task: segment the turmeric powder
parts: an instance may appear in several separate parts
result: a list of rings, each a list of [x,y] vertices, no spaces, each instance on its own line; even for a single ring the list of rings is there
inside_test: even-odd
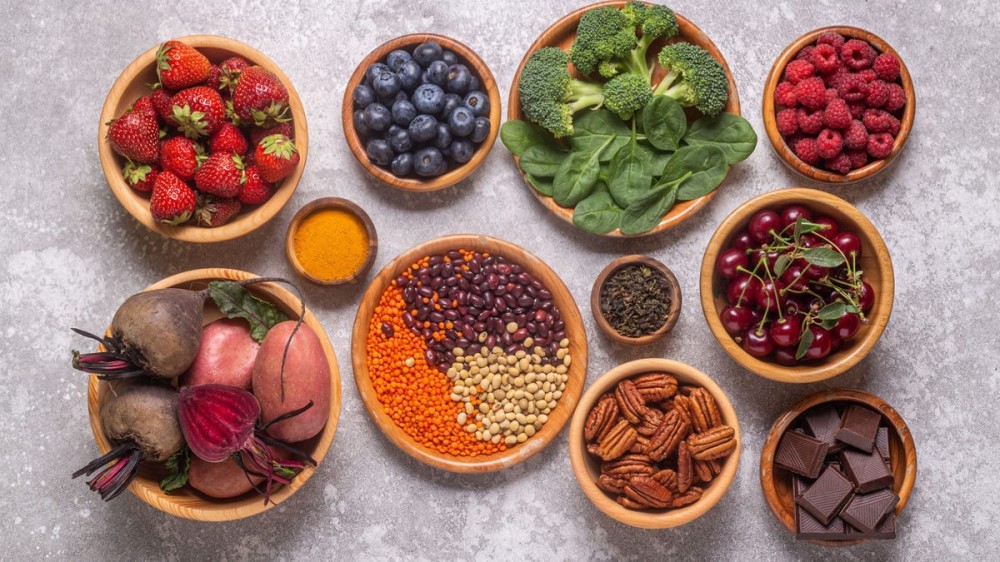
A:
[[[294,253],[302,267],[312,276],[325,281],[335,281],[349,278],[361,269],[369,254],[369,239],[364,223],[352,213],[342,209],[323,209],[310,214],[302,221],[294,235],[293,242]]]

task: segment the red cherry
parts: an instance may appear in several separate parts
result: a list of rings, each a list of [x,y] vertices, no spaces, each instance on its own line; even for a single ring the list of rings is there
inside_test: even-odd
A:
[[[752,328],[746,332],[742,346],[744,350],[752,356],[760,358],[768,356],[775,347],[769,336],[767,330],[760,330]]]
[[[841,349],[844,345],[845,339],[840,338],[833,334],[831,334],[831,349],[830,354],[835,353]]]
[[[806,352],[804,358],[813,360],[825,358],[831,351],[833,341],[830,332],[817,325],[811,325],[809,328],[813,335],[813,340]]]
[[[754,241],[749,232],[744,230],[737,234],[728,247],[745,251],[751,249],[754,245]]]
[[[832,331],[833,335],[843,340],[846,340],[854,336],[860,328],[860,319],[859,315],[852,313],[845,313],[838,321]]]
[[[734,306],[725,306],[720,314],[720,320],[724,328],[730,335],[735,336],[748,330],[753,323],[753,316],[749,308]]]
[[[816,236],[812,234],[805,234],[800,237],[800,245],[806,248],[811,248],[820,247],[826,243]]]
[[[781,210],[780,219],[781,219],[780,226],[784,229],[790,225],[794,225],[800,217],[806,221],[811,221],[812,213],[806,208],[800,205],[789,205]]]
[[[789,347],[797,344],[801,335],[801,322],[797,316],[788,316],[784,318],[774,321],[770,327],[770,336],[775,345],[782,347]]]
[[[738,274],[738,268],[746,268],[749,263],[746,253],[740,249],[730,248],[720,253],[717,259],[716,266],[717,272],[723,277],[727,279],[732,279]]]
[[[825,226],[821,229],[818,232],[827,238],[832,239],[832,237],[839,233],[839,225],[833,218],[826,216],[821,216],[814,219],[812,222]]]
[[[780,230],[780,218],[776,212],[766,209],[757,212],[751,217],[748,228],[749,232],[754,239],[762,243],[771,241],[773,237],[771,232]]]
[[[803,266],[798,263],[792,263],[782,275],[780,279],[789,290],[800,292],[808,289],[808,285],[809,277],[803,273]]]
[[[860,258],[861,254],[861,241],[856,235],[850,232],[841,232],[831,239],[836,247],[848,257],[848,263],[850,263],[850,259],[852,252],[857,257],[854,259]]]
[[[765,279],[757,290],[756,301],[759,307],[770,312],[776,310],[783,305],[784,297],[779,293],[785,286],[778,280]]]
[[[727,297],[730,304],[736,306],[753,306],[756,302],[756,298],[757,292],[761,283],[759,279],[750,276],[746,274],[740,274],[729,283],[727,290]]]
[[[875,299],[874,290],[870,284],[866,282],[862,282],[861,288],[857,292],[857,297],[858,297],[862,312],[867,313],[873,306]]]
[[[795,357],[797,349],[794,347],[776,347],[774,350],[774,358],[777,363],[787,366],[792,366],[798,364],[798,361]]]

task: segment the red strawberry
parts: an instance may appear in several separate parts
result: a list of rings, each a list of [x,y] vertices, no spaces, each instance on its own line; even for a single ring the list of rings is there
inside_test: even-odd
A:
[[[262,178],[258,167],[255,163],[246,167],[246,182],[239,196],[239,200],[244,204],[253,205],[261,204],[267,201],[274,193],[274,186]]]
[[[255,149],[255,161],[260,171],[261,177],[268,182],[277,182],[289,175],[297,165],[300,159],[298,151],[293,142],[285,135],[276,134],[263,138]]]
[[[206,86],[197,86],[177,92],[172,98],[173,104],[172,117],[178,128],[184,135],[191,138],[205,137],[213,135],[225,121],[225,105],[218,91]]]
[[[168,124],[175,124],[173,117],[173,108],[172,93],[162,88],[156,88],[150,96],[151,103],[158,116]]]
[[[175,90],[189,87],[204,82],[208,77],[211,65],[208,59],[197,50],[179,41],[171,40],[162,44],[156,53],[157,73],[161,84],[166,88]]]
[[[141,163],[156,163],[158,156],[159,127],[156,116],[148,112],[128,111],[118,118],[110,121],[107,136],[113,150],[122,156]]]
[[[219,83],[219,89],[227,90],[231,95],[238,81],[243,71],[251,66],[246,60],[238,56],[234,56],[227,59],[219,64],[220,74]]]
[[[148,112],[157,115],[155,108],[154,108],[151,95],[147,95],[139,98],[135,101],[131,107],[131,111],[144,112]]]
[[[221,89],[220,87],[222,72],[218,65],[212,64],[210,67],[210,71],[205,83],[207,86],[217,90]]]
[[[209,147],[210,153],[222,152],[240,154],[245,154],[248,148],[248,144],[246,139],[238,127],[230,123],[223,123],[217,132],[211,138],[209,142]]]
[[[159,169],[147,164],[136,163],[128,158],[122,172],[126,183],[139,193],[146,193],[152,191],[155,180],[159,173]]]
[[[171,172],[164,171],[157,174],[150,203],[150,210],[155,221],[170,224],[180,224],[190,219],[196,209],[196,196],[194,190],[186,183]]]
[[[253,145],[257,145],[266,137],[275,134],[280,134],[294,140],[294,131],[291,123],[283,122],[271,127],[263,128],[255,127],[250,130],[250,141]]]
[[[239,200],[232,198],[210,198],[197,208],[196,213],[197,221],[200,226],[211,227],[221,226],[227,222],[240,211],[241,205]]]
[[[218,152],[211,155],[195,173],[195,183],[198,189],[207,193],[224,198],[234,197],[238,196],[246,180],[244,165],[242,158],[236,154]]]
[[[192,140],[182,136],[176,136],[163,141],[160,150],[160,165],[163,170],[172,172],[180,178],[186,181],[193,180],[195,171],[203,159],[200,154],[204,151]]]
[[[252,66],[242,71],[233,93],[233,99],[234,109],[238,117],[246,123],[253,123],[259,126],[268,126],[278,123],[287,121],[291,119],[288,115],[288,92],[275,74],[259,66]]]

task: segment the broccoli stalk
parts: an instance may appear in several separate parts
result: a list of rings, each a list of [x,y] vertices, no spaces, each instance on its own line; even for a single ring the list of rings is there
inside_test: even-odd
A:
[[[558,138],[573,134],[572,115],[586,108],[595,109],[601,107],[605,101],[602,85],[573,79],[568,70],[569,57],[558,48],[546,47],[534,52],[523,68],[518,86],[523,111],[530,120],[552,132]]]
[[[659,54],[658,62],[668,72],[654,90],[654,95],[665,95],[671,97],[684,107],[696,107],[702,114],[712,116],[722,111],[728,99],[728,82],[726,74],[720,63],[709,53],[700,47],[687,43],[674,43],[666,46]]]
[[[647,61],[648,48],[658,39],[667,39],[677,35],[678,27],[674,13],[667,6],[649,5],[633,0],[620,9],[608,6],[589,11],[583,15],[577,29],[577,36],[570,52],[570,58],[581,73],[590,74],[596,71],[605,78],[610,78],[622,73],[629,72],[645,77],[648,82],[653,72]]]

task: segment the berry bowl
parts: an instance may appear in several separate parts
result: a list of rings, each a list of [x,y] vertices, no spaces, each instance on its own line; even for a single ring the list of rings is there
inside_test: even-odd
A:
[[[791,188],[769,192],[745,202],[723,220],[708,243],[701,266],[700,285],[702,308],[711,331],[727,353],[743,367],[763,377],[786,383],[811,383],[834,377],[856,365],[872,350],[888,322],[893,305],[894,283],[892,263],[884,241],[867,217],[841,198],[813,189]],[[758,236],[783,229],[780,223],[767,224],[767,210],[773,210],[771,221],[786,221],[793,211],[804,212],[802,226],[831,223],[839,231],[827,243],[820,238],[825,229],[795,237],[790,225],[785,237],[795,254],[783,259],[788,252],[771,247],[767,260],[758,259],[756,268],[749,266],[763,242]],[[840,271],[849,267],[843,255],[852,256],[847,278]],[[818,264],[831,259],[826,268]],[[851,289],[846,281],[853,278]],[[742,317],[752,313],[752,320]],[[860,278],[851,277],[861,271]]]
[[[903,149],[913,125],[916,105],[912,78],[899,53],[880,37],[863,29],[845,26],[830,26],[811,31],[799,37],[782,51],[769,72],[763,92],[762,111],[766,132],[773,148],[787,166],[805,176],[817,181],[833,184],[851,183],[870,177],[885,169]],[[882,117],[892,121],[891,128],[895,133],[878,148],[867,147],[853,151],[862,160],[845,165],[846,172],[834,171],[820,161],[810,164],[798,156],[781,132],[788,133],[799,125],[785,124],[779,113],[781,106],[776,99],[776,91],[786,78],[786,67],[819,40],[825,41],[837,34],[848,41],[856,39],[869,44],[872,55],[889,54],[898,61],[898,75],[890,86],[903,94],[905,105],[888,113],[882,112]],[[804,135],[799,131],[791,134],[811,137],[818,133],[822,136],[829,130],[834,130],[842,145],[846,142],[846,135],[851,135],[851,129],[836,130],[844,125],[829,126],[826,117],[827,109],[823,109],[824,121],[818,125],[822,130],[812,130],[814,126],[810,125],[810,135]],[[874,107],[889,107],[882,101],[873,101]],[[838,85],[831,82],[824,87],[832,88]],[[862,120],[856,115],[851,115],[852,120]],[[886,85],[882,80],[868,76],[874,80]],[[872,68],[865,69],[874,74]],[[867,107],[868,99],[862,104]],[[878,158],[872,155],[873,149]]]
[[[142,194],[131,188],[124,177],[123,170],[126,160],[114,151],[107,137],[109,128],[108,122],[124,113],[139,97],[150,94],[149,84],[158,82],[156,57],[159,46],[155,46],[143,53],[129,64],[113,84],[101,111],[98,135],[98,146],[102,168],[110,188],[125,210],[146,227],[165,237],[193,243],[213,243],[238,238],[262,226],[277,215],[294,193],[305,166],[308,149],[308,132],[305,115],[300,99],[290,80],[270,58],[246,44],[226,37],[207,35],[191,35],[177,39],[198,50],[214,63],[236,55],[245,59],[251,64],[260,66],[275,74],[288,91],[288,104],[292,118],[293,138],[300,160],[288,176],[276,183],[273,195],[263,203],[252,207],[238,214],[225,224],[210,228],[201,227],[190,222],[176,226],[157,222],[151,214],[149,194]]]
[[[491,71],[482,59],[472,50],[461,42],[441,35],[422,33],[402,36],[391,40],[377,47],[364,58],[353,72],[346,86],[342,106],[342,126],[349,148],[362,167],[372,176],[384,183],[403,191],[426,192],[441,190],[454,185],[472,174],[485,160],[493,146],[500,127],[501,117],[501,101],[498,87]],[[438,43],[446,52],[452,52],[457,62],[465,66],[480,83],[479,90],[488,97],[488,111],[481,116],[488,117],[490,126],[489,131],[465,162],[449,164],[447,171],[435,176],[420,176],[412,171],[404,176],[396,176],[389,165],[378,166],[369,154],[366,142],[373,139],[365,138],[356,126],[354,114],[357,108],[354,97],[355,88],[366,84],[366,73],[373,64],[385,62],[391,52],[401,50],[412,54],[416,47],[426,42]],[[385,149],[390,150],[387,143]]]

